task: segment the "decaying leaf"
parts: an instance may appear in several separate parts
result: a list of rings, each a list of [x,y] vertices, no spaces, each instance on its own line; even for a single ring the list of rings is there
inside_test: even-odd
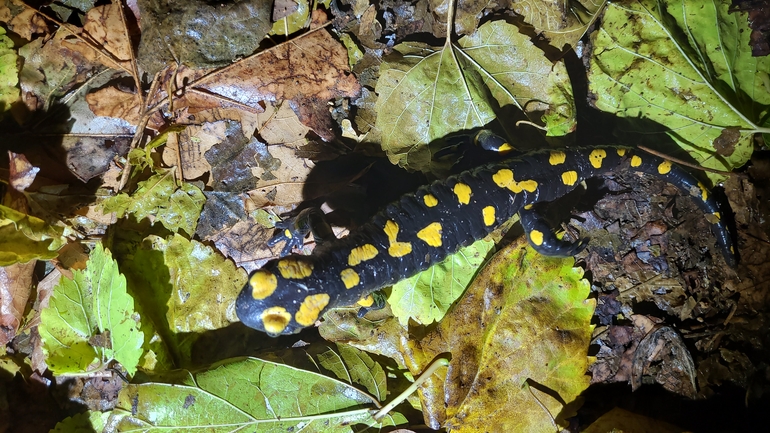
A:
[[[196,88],[254,108],[262,101],[289,101],[290,106],[298,115],[301,121],[325,140],[333,140],[331,120],[325,102],[340,97],[355,97],[361,86],[350,72],[345,47],[332,38],[327,31],[320,29],[244,59],[231,66],[207,75],[196,83]]]
[[[141,98],[136,93],[124,91],[114,87],[107,87],[88,94],[86,97],[90,109],[98,116],[112,117],[122,119],[134,126],[138,125],[141,114]]]
[[[240,56],[245,56],[254,52],[271,27],[272,1],[262,0],[243,0],[221,3],[202,1],[177,0],[167,1],[146,0],[137,2],[141,13],[142,38],[138,51],[139,63],[142,69],[151,76],[170,64],[179,63],[198,68],[220,66],[230,63]]]
[[[622,117],[649,119],[664,125],[672,132],[666,134],[702,165],[723,170],[730,170],[745,163],[751,155],[753,134],[766,131],[767,118],[762,119],[762,106],[770,105],[770,90],[759,77],[770,74],[770,58],[752,58],[746,21],[743,13],[729,13],[729,2],[717,1],[704,5],[683,1],[636,0],[626,4],[610,3],[604,15],[602,28],[592,36],[593,48],[589,74],[589,88],[595,95],[595,107]],[[715,155],[713,143],[725,128],[739,128],[741,137],[733,143],[734,149],[730,155]]]

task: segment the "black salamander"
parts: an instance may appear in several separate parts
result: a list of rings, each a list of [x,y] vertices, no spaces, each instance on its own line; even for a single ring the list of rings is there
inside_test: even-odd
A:
[[[518,212],[530,244],[541,254],[556,256],[570,256],[581,250],[585,243],[558,240],[531,205],[553,201],[576,188],[583,180],[611,173],[628,171],[651,174],[676,186],[689,195],[705,213],[727,264],[732,266],[735,262],[730,236],[709,190],[691,175],[670,161],[623,147],[598,147],[590,149],[574,149],[532,152],[503,162],[490,164],[427,185],[389,205],[367,223],[343,238],[322,243],[309,255],[291,255],[270,261],[250,275],[248,282],[236,300],[237,315],[244,324],[273,336],[296,333],[313,324],[327,310],[334,307],[352,305],[376,291],[428,268],[464,246],[486,236]],[[287,230],[285,238],[292,239],[292,233]]]

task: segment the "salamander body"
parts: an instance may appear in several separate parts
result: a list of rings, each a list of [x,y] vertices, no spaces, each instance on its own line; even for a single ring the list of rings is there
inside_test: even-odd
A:
[[[670,161],[622,147],[597,147],[599,148],[533,152],[503,162],[485,165],[425,186],[389,205],[368,222],[343,238],[325,242],[310,255],[291,255],[270,261],[250,275],[248,283],[235,301],[237,314],[247,326],[264,331],[273,336],[294,333],[314,324],[323,313],[332,307],[351,305],[373,292],[424,270],[465,246],[487,235],[518,212],[528,239],[535,249],[547,255],[570,256],[580,250],[583,244],[557,240],[531,205],[555,200],[573,190],[585,179],[616,172],[636,172],[650,174],[678,187],[691,197],[705,214],[727,263],[732,266],[735,261],[730,237],[717,206],[708,189],[688,173]]]

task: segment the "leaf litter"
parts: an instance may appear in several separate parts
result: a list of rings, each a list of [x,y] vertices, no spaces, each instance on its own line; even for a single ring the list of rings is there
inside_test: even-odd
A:
[[[446,136],[499,122],[500,131],[531,147],[575,141],[577,106],[583,104],[559,56],[584,44],[593,106],[620,117],[653,119],[666,127],[670,154],[686,152],[699,164],[722,169],[738,168],[751,158],[753,142],[766,129],[766,58],[754,58],[745,16],[717,1],[708,14],[695,14],[675,2],[571,3],[567,9],[531,8],[528,2],[512,2],[517,19],[502,5],[472,3],[341,2],[337,4],[247,1],[218,6],[191,4],[164,16],[145,1],[134,7],[73,3],[41,12],[14,0],[0,3],[0,17],[11,38],[3,39],[0,95],[5,142],[22,171],[7,176],[10,191],[3,203],[11,242],[1,281],[3,336],[16,357],[29,355],[37,378],[46,368],[59,379],[79,375],[79,398],[92,411],[47,426],[124,429],[133,426],[179,428],[202,416],[212,429],[221,417],[247,426],[265,422],[313,430],[333,424],[345,432],[350,422],[372,425],[367,410],[402,389],[438,355],[450,352],[449,368],[422,386],[422,401],[411,399],[429,425],[471,430],[496,423],[530,431],[551,431],[577,412],[576,397],[592,382],[658,383],[679,395],[718,396],[726,383],[750,388],[749,401],[762,398],[762,359],[767,335],[767,229],[762,224],[762,170],[728,178],[725,190],[735,212],[742,263],[736,271],[713,269],[708,232],[686,214],[699,214],[667,187],[642,183],[635,195],[622,190],[636,179],[608,180],[613,196],[582,213],[571,229],[592,230],[593,246],[577,260],[592,273],[598,325],[593,331],[587,284],[573,264],[535,257],[513,244],[485,265],[490,245],[448,259],[444,273],[437,267],[391,291],[392,306],[359,319],[352,308],[330,312],[321,325],[321,336],[340,345],[316,358],[317,339],[286,361],[314,372],[319,364],[342,383],[262,360],[234,358],[243,355],[275,356],[274,342],[240,346],[245,331],[233,325],[232,300],[249,272],[278,253],[265,247],[275,221],[301,203],[316,162],[353,151],[381,155],[411,170],[442,173],[433,157]],[[267,399],[273,414],[252,406],[254,390],[285,389],[302,381],[318,381],[313,394],[294,401],[304,405],[335,395],[369,394],[335,406],[330,417],[306,411],[296,418],[277,392]],[[29,302],[35,260],[46,261],[62,282],[50,292],[53,306]],[[179,44],[174,38],[196,33],[196,24],[223,20],[257,29],[232,38],[205,31],[194,44]],[[100,284],[120,286],[106,311],[93,312],[105,292]],[[212,340],[228,348],[202,357],[219,362],[209,367],[199,360]],[[534,270],[549,269],[560,277],[524,276],[523,262]],[[116,386],[98,388],[97,374],[111,375]],[[222,406],[220,413],[196,411],[202,401]],[[272,372],[266,380],[241,370],[255,367]],[[88,392],[98,391],[107,407],[89,403]],[[206,38],[235,41],[232,47],[213,47]],[[598,352],[587,376],[589,340]],[[523,288],[510,287],[506,274],[516,275]],[[173,414],[161,420],[151,414],[159,407]],[[159,376],[142,381],[131,377],[138,371]],[[634,16],[632,30],[614,24]],[[123,387],[112,367],[132,380]],[[368,168],[347,183],[365,182]],[[81,312],[62,307],[66,295]],[[484,311],[479,295],[497,306]],[[387,423],[407,422],[397,411]],[[104,260],[102,242],[115,256]],[[247,11],[249,20],[228,20]],[[570,284],[548,288],[562,277]],[[591,24],[598,28],[578,43]]]

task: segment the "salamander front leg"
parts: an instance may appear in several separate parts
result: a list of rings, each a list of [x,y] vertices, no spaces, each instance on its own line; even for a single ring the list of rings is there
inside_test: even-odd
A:
[[[520,220],[526,236],[531,246],[539,253],[546,256],[566,257],[573,256],[582,251],[588,243],[589,238],[584,238],[576,242],[570,242],[558,239],[543,218],[533,209],[527,210],[523,209],[519,211]]]
[[[317,244],[336,239],[321,210],[317,208],[309,208],[302,210],[295,218],[288,218],[275,224],[277,232],[266,244],[271,247],[283,241],[287,242],[281,252],[281,258],[291,254],[294,248],[301,248],[308,233],[312,233]]]

